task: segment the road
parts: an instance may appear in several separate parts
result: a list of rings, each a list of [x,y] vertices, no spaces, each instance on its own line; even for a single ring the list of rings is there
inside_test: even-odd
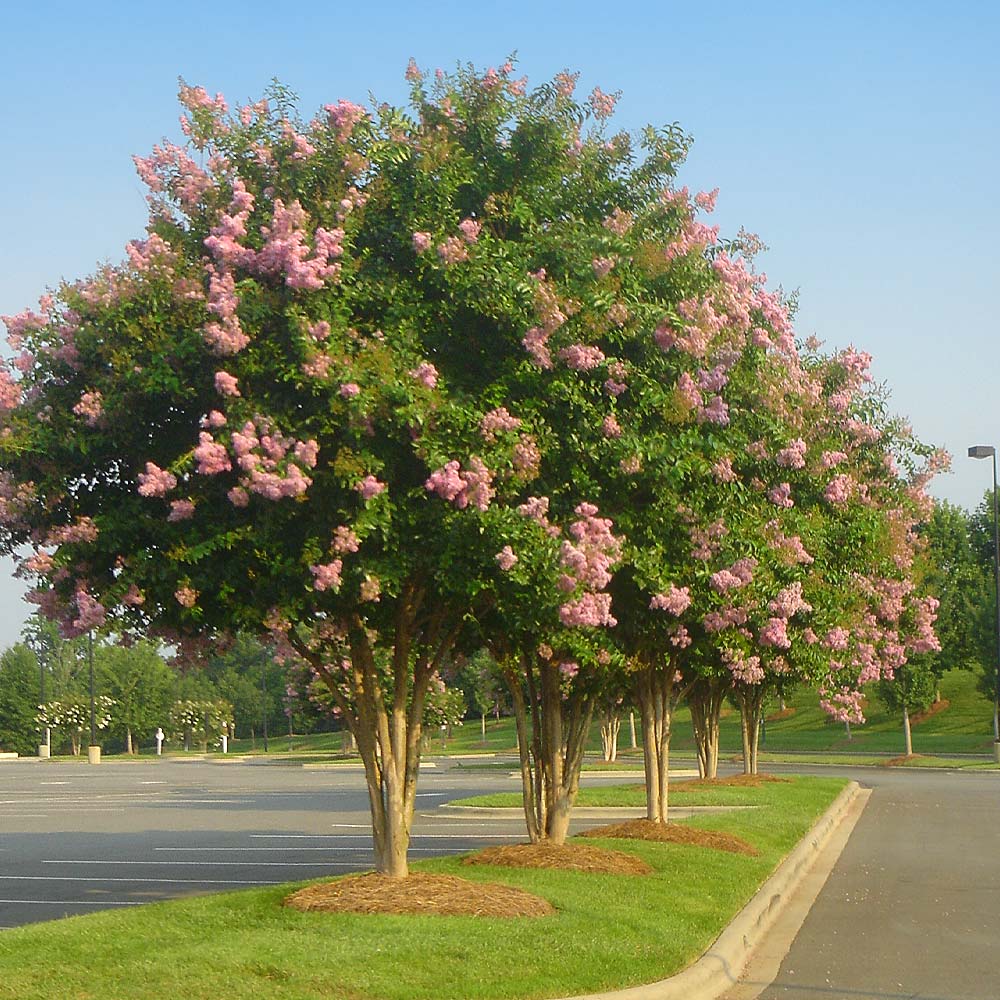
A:
[[[1000,927],[1000,775],[990,773],[871,769],[842,769],[873,789],[872,796],[840,858],[795,939],[773,982],[758,994],[760,1000],[996,1000],[1000,995],[1000,957],[997,944]],[[746,978],[752,983],[759,970],[752,964]],[[836,769],[815,769],[834,774]]]
[[[191,894],[290,881],[371,868],[373,864],[367,794],[361,767],[314,770],[291,766],[164,759],[139,763],[107,762],[98,767],[58,762],[21,761],[0,763],[0,928]],[[465,852],[486,844],[525,840],[524,820],[517,812],[501,819],[439,808],[450,799],[497,790],[517,790],[520,782],[505,771],[463,771],[448,760],[422,769],[410,858]],[[591,775],[587,781],[621,781],[615,776]],[[574,829],[594,823],[581,814]]]

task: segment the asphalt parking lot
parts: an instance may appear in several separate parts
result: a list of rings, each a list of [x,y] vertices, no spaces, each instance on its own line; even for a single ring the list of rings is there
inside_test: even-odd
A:
[[[140,763],[106,762],[97,767],[59,762],[19,761],[0,764],[0,926],[9,927],[112,907],[128,907],[180,896],[311,878],[370,868],[373,863],[367,793],[361,767],[315,770],[294,766],[165,759]],[[496,790],[518,790],[520,781],[504,771],[466,771],[445,762],[422,769],[410,858],[458,853],[486,844],[525,840],[524,820],[518,811],[501,817],[470,814],[445,807],[450,799]]]

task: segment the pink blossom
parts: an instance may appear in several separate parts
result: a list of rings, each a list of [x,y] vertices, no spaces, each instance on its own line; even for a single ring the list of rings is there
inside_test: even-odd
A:
[[[785,618],[775,617],[770,619],[760,632],[758,641],[761,645],[784,649],[791,648],[791,641],[787,634],[787,622]]]
[[[571,680],[579,673],[579,664],[573,661],[564,661],[559,664],[559,671],[563,679],[567,680]]]
[[[240,508],[244,508],[248,506],[250,498],[248,491],[240,485],[231,489],[227,493],[227,497],[234,507]]]
[[[846,504],[855,491],[856,484],[852,477],[844,473],[833,477],[824,492],[824,498],[832,504],[837,505]]]
[[[576,84],[579,77],[579,73],[571,73],[567,70],[556,74],[554,80],[555,88],[557,93],[560,97],[567,98],[571,97],[575,89]]]
[[[738,478],[733,468],[732,459],[728,456],[724,456],[714,463],[712,468],[714,477],[718,483],[728,483],[735,482]]]
[[[238,380],[230,374],[224,371],[219,371],[215,373],[214,382],[216,390],[222,395],[237,397],[241,395],[238,385]]]
[[[850,635],[850,631],[840,626],[835,626],[828,631],[822,642],[825,647],[832,650],[843,650],[847,648]]]
[[[314,589],[318,591],[324,591],[328,589],[338,590],[341,584],[341,574],[343,563],[341,559],[336,559],[328,564],[311,565],[310,570],[314,577]]]
[[[367,113],[364,108],[345,99],[341,99],[335,104],[324,105],[324,109],[328,115],[330,123],[338,133],[342,140],[347,138],[357,124],[368,117]]]
[[[423,78],[423,74],[419,69],[414,59],[410,57],[405,73],[406,80],[412,83],[419,83]]]
[[[362,480],[356,483],[354,487],[360,494],[363,500],[367,501],[380,494],[387,488],[387,484],[378,480],[374,475],[368,475]]]
[[[633,217],[627,212],[623,211],[620,207],[617,207],[603,220],[602,225],[608,230],[619,236],[624,236],[633,225]]]
[[[701,393],[694,380],[688,372],[682,372],[678,379],[676,387],[676,391],[681,401],[688,407],[701,407],[703,402]]]
[[[609,257],[599,257],[592,260],[592,265],[595,276],[599,279],[604,278],[614,267],[616,262],[615,258]]]
[[[641,458],[637,455],[633,455],[622,459],[619,463],[619,467],[623,473],[630,475],[638,473],[642,470],[642,463]]]
[[[414,250],[419,254],[426,252],[430,247],[432,240],[431,233],[424,231],[417,231],[412,234],[412,245]]]
[[[188,499],[171,501],[171,511],[167,518],[168,522],[176,522],[189,519],[194,516],[195,508],[195,503]]]
[[[509,545],[505,545],[502,550],[494,556],[502,571],[509,571],[518,561],[518,557]]]
[[[102,604],[91,596],[83,589],[78,589],[75,595],[75,600],[78,616],[72,623],[72,629],[77,636],[94,629],[102,627],[106,619],[106,611]]]
[[[463,240],[455,236],[450,236],[442,243],[438,245],[437,252],[440,259],[444,264],[450,266],[467,260],[469,256],[467,245]]]
[[[177,589],[174,594],[176,600],[181,606],[189,609],[194,607],[199,596],[198,591],[186,585]]]
[[[559,356],[571,369],[579,371],[589,371],[599,366],[605,360],[605,356],[601,350],[594,346],[578,344],[574,344],[559,350]]]
[[[73,412],[79,416],[83,417],[85,422],[88,426],[93,427],[98,423],[103,411],[103,405],[102,394],[98,391],[83,393],[78,403],[74,405]]]
[[[435,388],[439,378],[439,374],[434,365],[428,362],[423,362],[417,368],[410,370],[409,375],[426,386],[431,389]]]
[[[466,243],[470,244],[475,244],[478,240],[481,229],[482,223],[467,217],[460,222],[458,227]]]
[[[526,480],[534,479],[539,473],[541,461],[541,453],[534,436],[522,434],[512,450],[512,463],[516,472]]]
[[[665,592],[654,595],[649,604],[649,608],[663,610],[673,615],[678,616],[684,612],[692,603],[689,587],[678,588],[674,584],[670,584]]]
[[[610,414],[604,418],[602,425],[602,432],[606,437],[613,438],[618,438],[622,435],[623,431],[621,426],[617,420],[614,414]]]
[[[358,396],[361,392],[360,386],[355,383],[351,382],[341,384],[339,390],[341,396],[346,399],[350,399]]]
[[[177,478],[165,470],[161,469],[153,463],[147,461],[144,473],[140,473],[138,477],[138,493],[145,497],[163,497],[177,486]]]
[[[694,196],[694,201],[697,206],[706,212],[710,213],[714,210],[719,192],[719,188],[715,188],[712,192],[700,192]]]
[[[804,599],[802,595],[802,584],[798,581],[781,590],[777,595],[768,605],[768,609],[777,616],[786,620],[801,612],[810,612],[813,608]]]
[[[805,458],[807,447],[805,442],[801,438],[793,441],[784,449],[780,450],[776,456],[775,460],[779,466],[794,469],[802,469],[805,465]]]
[[[728,426],[730,420],[728,406],[720,395],[715,395],[702,407],[698,409],[696,416],[699,423],[712,423],[722,426]]]
[[[541,327],[535,327],[529,328],[522,341],[523,345],[539,368],[547,370],[552,368],[551,355],[546,345],[550,334]]]
[[[589,626],[594,627],[605,626],[612,627],[617,624],[617,620],[611,614],[611,595],[604,593],[586,593],[578,599],[562,605],[559,611],[561,621],[566,627],[579,626]]]
[[[618,99],[616,95],[603,93],[599,87],[595,87],[589,96],[588,101],[595,116],[600,120],[606,119],[612,115]]]
[[[746,656],[742,654],[726,651],[723,655],[724,661],[734,680],[740,683],[753,686],[759,684],[764,680],[765,674],[760,664],[760,658],[756,656]]]
[[[768,493],[768,499],[777,506],[785,508],[790,508],[794,506],[794,502],[791,497],[791,487],[786,481],[771,489]]]
[[[838,451],[823,451],[821,458],[821,466],[824,470],[832,468],[848,459],[848,454]]]
[[[145,603],[145,597],[141,590],[133,583],[131,583],[122,598],[122,602],[127,605],[138,607]]]
[[[485,440],[489,442],[495,442],[497,432],[503,432],[517,429],[521,424],[521,420],[511,415],[505,407],[499,407],[484,414],[480,421],[480,431]]]
[[[215,442],[211,435],[202,430],[199,435],[199,444],[194,450],[193,456],[198,464],[196,472],[203,475],[214,475],[231,470],[232,466],[227,452],[224,446]]]
[[[353,530],[344,525],[340,525],[335,530],[332,548],[335,552],[343,554],[357,552],[359,548],[359,539]]]
[[[459,509],[463,509],[471,505],[482,511],[487,510],[495,493],[492,487],[492,473],[479,458],[473,456],[467,469],[462,471],[459,462],[452,460],[440,469],[434,471],[425,482],[425,488],[452,503]]]
[[[227,419],[224,414],[217,410],[212,410],[201,420],[201,426],[204,428],[218,429],[226,425]]]

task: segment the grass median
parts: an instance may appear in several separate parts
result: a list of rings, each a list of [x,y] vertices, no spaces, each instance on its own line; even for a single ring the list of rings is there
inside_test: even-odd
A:
[[[430,1000],[483,1000],[563,996],[654,981],[679,971],[700,955],[830,804],[845,783],[838,779],[807,777],[745,789],[720,790],[732,804],[754,804],[761,808],[700,816],[691,825],[741,836],[761,852],[756,858],[698,847],[624,840],[587,842],[637,854],[655,870],[649,875],[631,876],[463,865],[456,857],[415,863],[413,869],[517,886],[552,902],[558,913],[540,918],[415,917],[301,913],[282,906],[283,897],[302,883],[205,896],[72,918],[0,932],[0,997],[12,1000],[183,997],[187,1000],[263,998],[278,1000]]]

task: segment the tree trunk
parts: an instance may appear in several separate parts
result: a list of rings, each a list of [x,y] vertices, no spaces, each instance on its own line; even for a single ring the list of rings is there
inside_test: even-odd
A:
[[[376,871],[392,878],[404,878],[408,873],[407,854],[414,811],[422,738],[422,719],[429,682],[458,633],[447,609],[435,609],[422,622],[417,619],[423,603],[423,590],[409,582],[398,599],[388,675],[377,666],[373,636],[360,616],[343,623],[351,656],[345,671],[333,674],[327,664],[341,661],[342,655],[331,656],[325,645],[317,650],[295,633],[287,634],[292,647],[313,667],[329,688],[356,745],[364,767],[369,798]]]
[[[703,779],[713,779],[717,777],[719,742],[719,722],[721,711],[729,685],[723,678],[699,678],[693,683],[688,693],[687,698],[690,709],[698,758],[699,772]]]
[[[132,732],[130,728],[126,726],[126,741],[125,752],[130,755],[134,753],[133,747]]]
[[[484,746],[487,742],[486,723],[486,713],[482,711],[481,716],[481,741]]]
[[[758,772],[759,735],[761,730],[765,693],[764,685],[752,685],[738,684],[736,688],[736,696],[740,706],[744,773],[755,776]]]
[[[563,701],[558,667],[549,662],[540,661],[534,653],[524,653],[517,662],[506,656],[505,678],[511,693],[517,733],[522,783],[522,798],[529,840],[534,843],[544,841],[562,845],[567,835],[572,809],[577,796],[586,742],[593,716],[593,702],[587,695],[573,694]]]
[[[853,739],[849,720],[845,720],[845,724],[846,738],[849,742]]]
[[[647,820],[665,824],[668,819],[669,793],[669,752],[673,711],[680,696],[677,690],[677,673],[672,663],[646,664],[635,676],[634,694],[639,707],[643,738],[643,754],[646,790]]]
[[[630,737],[630,748],[634,751],[637,747],[637,741],[635,719],[635,714],[634,710],[630,710],[629,715]]]
[[[620,715],[615,711],[607,711],[602,713],[600,724],[600,729],[602,742],[603,758],[605,762],[614,762],[617,758],[617,747],[621,721]]]
[[[903,724],[905,751],[906,756],[909,757],[913,755],[911,727],[908,709],[904,705],[903,712]]]

